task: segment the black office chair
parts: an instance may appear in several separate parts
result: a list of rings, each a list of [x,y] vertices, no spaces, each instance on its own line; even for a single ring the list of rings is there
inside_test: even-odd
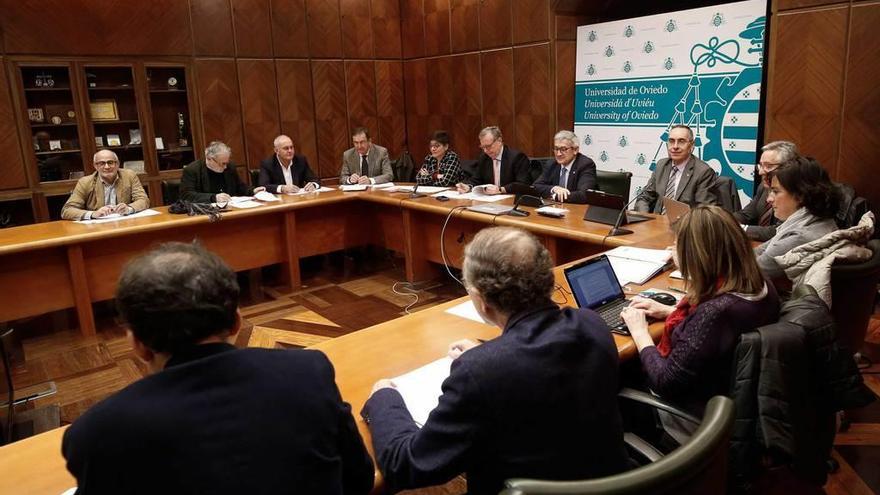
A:
[[[834,183],[840,195],[840,201],[839,208],[835,216],[835,222],[839,228],[844,229],[857,225],[864,213],[871,210],[870,205],[866,198],[858,196],[855,190],[851,185],[844,183]],[[875,237],[877,237],[877,233],[875,229]]]
[[[733,427],[734,413],[733,401],[723,396],[716,396],[709,401],[699,427],[688,442],[654,462],[620,474],[586,481],[549,481],[522,479],[511,479],[506,481],[506,488],[499,495],[580,495],[603,494],[609,495],[674,494],[695,494],[724,493],[726,486],[727,456],[729,437]]]
[[[599,190],[607,193],[622,196],[628,199],[630,191],[632,174],[631,172],[617,172],[597,170],[597,186]]]
[[[415,182],[416,169],[411,156],[408,151],[403,151],[400,157],[391,163],[393,171],[393,181],[398,182]]]
[[[875,239],[868,242],[867,247],[872,250],[873,255],[869,260],[858,264],[834,264],[831,268],[831,281],[832,307],[831,311],[837,327],[837,342],[857,355],[863,345],[869,320],[874,311],[874,305],[877,294],[877,287],[880,282],[880,240]]]
[[[163,180],[161,184],[163,200],[164,205],[170,205],[174,203],[179,199],[180,193],[180,180],[174,179],[170,179],[168,180]]]
[[[0,358],[2,362],[0,366],[0,397],[0,417],[0,445],[6,444],[60,427],[60,407],[55,404],[32,409],[15,412],[15,407],[30,401],[46,397],[55,394],[57,390],[55,383],[50,381],[34,391],[33,387],[27,396],[17,399],[12,380],[12,369],[11,350],[13,346],[13,329],[9,329],[0,334]]]
[[[474,177],[476,174],[476,170],[477,160],[473,159],[460,159],[460,166],[466,177]]]
[[[555,159],[554,157],[541,157],[530,159],[530,167],[529,171],[530,179],[530,184],[532,184],[539,178],[540,178],[544,171],[554,163]]]
[[[717,176],[713,188],[715,194],[719,201],[721,207],[732,213],[741,210],[742,208],[741,202],[737,191],[735,182],[732,178],[725,176]]]
[[[251,187],[257,187],[259,186],[259,182],[260,170],[258,169],[249,169],[249,171],[250,183]]]

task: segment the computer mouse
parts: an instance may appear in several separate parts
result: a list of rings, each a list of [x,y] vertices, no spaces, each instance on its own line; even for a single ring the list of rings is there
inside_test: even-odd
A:
[[[651,299],[665,305],[674,306],[677,302],[676,298],[670,294],[662,292],[656,292],[650,296],[650,300]]]

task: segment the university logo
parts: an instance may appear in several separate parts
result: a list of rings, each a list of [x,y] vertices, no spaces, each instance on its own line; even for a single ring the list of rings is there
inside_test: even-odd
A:
[[[609,158],[609,157],[606,151],[603,150],[600,154],[600,156],[599,157],[602,162],[607,162]]]
[[[591,42],[595,42],[597,39],[597,35],[595,31],[590,31],[588,35],[588,40]]]
[[[604,53],[606,57],[611,57],[614,55],[614,51],[612,46],[608,45],[610,46],[607,46]]]
[[[596,71],[595,67],[593,64],[589,64],[586,71],[589,76],[591,76],[595,75]]]
[[[653,42],[649,41],[647,42],[646,42],[643,48],[643,52],[647,54],[648,54],[654,51],[654,47]]]
[[[591,145],[593,141],[591,135],[588,134],[584,137],[583,142],[585,146],[587,146]]]
[[[711,24],[715,27],[719,27],[724,24],[725,21],[723,16],[720,12],[716,12],[713,16],[711,22]]]
[[[644,166],[647,161],[646,157],[643,153],[639,153],[637,157],[636,158],[636,163],[641,166]]]
[[[672,19],[669,19],[665,26],[665,30],[669,33],[671,33],[677,30],[677,26],[676,22]]]
[[[671,57],[667,57],[665,60],[663,65],[664,69],[668,71],[673,69],[675,66],[673,59]]]
[[[625,147],[628,145],[628,141],[626,137],[627,136],[621,136],[618,141],[619,146],[621,147]]]
[[[626,73],[628,73],[632,71],[633,70],[632,63],[631,65],[630,61],[626,61],[623,67],[623,71]]]
[[[631,25],[627,25],[624,31],[624,36],[627,38],[629,38],[633,36],[634,35],[634,31]]]

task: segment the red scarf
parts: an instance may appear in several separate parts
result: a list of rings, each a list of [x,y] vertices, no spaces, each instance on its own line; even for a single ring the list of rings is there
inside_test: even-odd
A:
[[[696,311],[696,306],[691,306],[686,296],[677,305],[671,314],[666,318],[665,323],[664,330],[657,348],[660,355],[665,358],[671,353],[671,336],[673,329],[678,326],[685,318]]]

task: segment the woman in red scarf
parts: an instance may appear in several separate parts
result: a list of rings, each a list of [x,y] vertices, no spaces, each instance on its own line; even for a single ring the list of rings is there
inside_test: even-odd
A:
[[[779,312],[779,299],[772,285],[764,280],[746,234],[730,213],[717,206],[698,206],[682,217],[677,228],[675,251],[675,259],[685,281],[687,294],[676,307],[668,306],[637,296],[622,314],[637,347],[649,387],[657,394],[669,398],[690,409],[699,410],[712,395],[728,393],[733,352],[742,333],[777,320]],[[647,317],[666,319],[666,325],[659,344],[655,346],[648,330]]]

